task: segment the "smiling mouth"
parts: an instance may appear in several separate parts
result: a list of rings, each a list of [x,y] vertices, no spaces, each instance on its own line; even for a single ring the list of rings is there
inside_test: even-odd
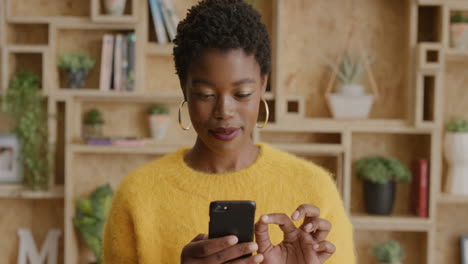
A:
[[[209,130],[210,134],[215,138],[219,140],[226,141],[230,141],[234,139],[240,132],[241,131],[240,128],[217,128],[213,130]]]

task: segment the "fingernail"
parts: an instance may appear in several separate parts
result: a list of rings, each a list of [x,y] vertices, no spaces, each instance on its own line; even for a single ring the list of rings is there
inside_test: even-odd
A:
[[[255,262],[258,263],[264,260],[262,259],[264,258],[262,254],[259,254],[255,256],[254,259]]]
[[[269,217],[267,215],[263,215],[262,218],[262,219],[264,222],[268,221]]]
[[[319,248],[319,244],[316,244],[312,247],[316,250],[320,249]]]
[[[304,228],[306,232],[310,232],[312,230],[313,226],[313,224],[312,223],[308,223]]]
[[[293,221],[294,220],[297,220],[299,216],[299,211],[295,211],[292,216]]]
[[[248,247],[250,251],[256,251],[258,249],[258,245],[255,243],[253,243],[248,246]]]
[[[228,242],[230,245],[234,245],[238,242],[238,238],[235,236],[233,236],[229,238]]]

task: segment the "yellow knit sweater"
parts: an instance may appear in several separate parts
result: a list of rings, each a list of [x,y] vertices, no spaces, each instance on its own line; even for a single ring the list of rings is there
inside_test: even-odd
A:
[[[336,245],[336,253],[325,263],[330,264],[356,263],[353,241],[353,232],[351,223],[343,207],[341,199],[332,178],[325,170],[311,163],[265,144],[260,144],[260,155],[252,165],[239,171],[219,174],[209,174],[196,171],[187,166],[182,158],[187,149],[181,149],[152,162],[130,173],[121,183],[115,194],[104,232],[103,257],[105,264],[136,263],[146,264],[163,263],[180,263],[181,249],[198,234],[208,232],[209,212],[209,203],[214,200],[254,200],[257,206],[255,221],[263,214],[272,213],[285,213],[290,216],[300,204],[307,203],[320,207],[321,217],[332,223],[332,230],[326,239]],[[271,241],[278,244],[282,239],[282,233],[278,227],[270,226]],[[295,224],[301,225],[302,219]]]

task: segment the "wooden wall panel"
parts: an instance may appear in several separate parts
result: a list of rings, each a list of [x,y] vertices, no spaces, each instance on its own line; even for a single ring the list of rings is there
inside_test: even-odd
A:
[[[382,0],[332,1],[322,0],[316,1],[298,0],[288,2],[284,7],[284,29],[282,41],[284,52],[280,54],[283,65],[281,65],[284,83],[280,83],[286,95],[301,95],[306,97],[306,117],[329,117],[323,95],[329,78],[329,74],[325,57],[337,57],[347,37],[354,15],[356,19],[356,26],[361,27],[356,31],[361,35],[355,36],[362,39],[363,45],[367,53],[375,57],[373,71],[382,96],[380,100],[376,102],[371,112],[370,118],[401,119],[406,119],[406,101],[408,62],[407,50],[409,21],[407,4],[405,0],[391,1]]]
[[[459,240],[461,235],[468,235],[468,227],[467,223],[468,215],[468,211],[466,205],[454,204],[445,204],[438,207],[437,222],[437,233],[436,254],[437,258],[435,263],[460,263],[460,255]]]

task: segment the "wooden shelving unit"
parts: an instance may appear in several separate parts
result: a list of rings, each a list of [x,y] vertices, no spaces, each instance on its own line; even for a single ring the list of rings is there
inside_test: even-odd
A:
[[[459,257],[453,249],[457,247],[456,236],[468,233],[466,225],[468,197],[453,196],[442,192],[446,178],[446,167],[442,155],[443,123],[454,114],[468,118],[468,100],[461,95],[465,94],[468,51],[453,50],[449,43],[449,16],[453,10],[468,10],[468,2],[459,0],[380,1],[364,0],[353,6],[348,2],[322,0],[314,3],[279,0],[259,1],[256,7],[261,13],[271,35],[273,56],[269,90],[265,96],[272,109],[272,122],[264,129],[255,131],[254,138],[316,163],[332,172],[354,226],[359,263],[373,263],[367,253],[372,244],[389,239],[401,240],[409,253],[407,263],[456,263]],[[133,169],[183,146],[190,146],[194,141],[196,133],[180,131],[177,122],[177,109],[182,97],[172,59],[173,44],[161,45],[156,43],[147,1],[129,0],[124,15],[119,18],[102,14],[101,1],[61,1],[0,0],[0,93],[4,92],[14,72],[21,69],[31,70],[42,77],[42,92],[48,97],[48,112],[57,118],[49,119],[50,143],[57,146],[56,170],[51,182],[51,189],[43,192],[29,192],[16,185],[0,185],[0,206],[22,219],[33,214],[46,224],[40,228],[32,223],[23,224],[33,228],[33,235],[42,237],[48,227],[64,229],[59,263],[80,263],[84,249],[70,220],[74,216],[76,200],[87,195],[98,185],[109,183],[114,187]],[[331,118],[322,95],[328,74],[322,54],[337,55],[348,28],[334,25],[350,25],[349,9],[354,11],[359,23],[373,26],[362,30],[361,34],[376,37],[362,39],[366,49],[377,56],[374,73],[381,90],[381,98],[375,102],[369,120],[336,120]],[[393,155],[410,167],[412,159],[422,157],[430,161],[429,218],[417,218],[409,209],[410,185],[399,185],[394,213],[390,216],[371,216],[364,212],[362,197],[362,183],[355,177],[353,164],[357,159],[370,154]],[[136,32],[136,90],[131,92],[101,92],[98,88],[101,40],[104,33]],[[169,104],[172,117],[169,136],[164,142],[149,142],[142,147],[92,146],[83,144],[81,120],[84,112],[92,108],[100,108],[106,121],[104,133],[110,136],[126,136],[149,137],[148,125],[144,117],[145,108],[156,102]],[[58,55],[73,51],[84,51],[96,58],[97,63],[86,82],[86,88],[73,90],[65,87],[64,75],[55,67]],[[198,0],[174,0],[176,11],[180,18]],[[19,222],[1,226],[0,233],[14,236]],[[17,245],[6,248],[0,247],[0,254],[13,261]],[[8,130],[9,124],[0,114],[0,131]],[[286,106],[291,102],[297,104],[297,112],[289,113]]]

